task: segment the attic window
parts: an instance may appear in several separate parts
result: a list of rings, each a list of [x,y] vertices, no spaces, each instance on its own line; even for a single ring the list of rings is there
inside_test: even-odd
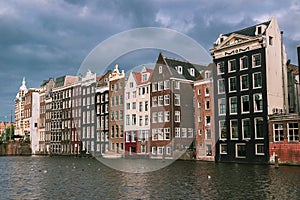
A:
[[[163,73],[162,72],[162,66],[159,66],[159,74]]]
[[[146,82],[148,78],[147,74],[143,74],[142,77],[142,82]]]
[[[225,40],[224,39],[222,36],[220,39],[220,43],[221,43]]]
[[[257,28],[257,35],[262,34],[262,28],[263,27],[259,26]]]
[[[211,73],[208,71],[206,71],[205,74],[205,79],[208,79],[209,78]]]
[[[182,66],[178,66],[178,68],[177,69],[179,74],[182,74]]]
[[[190,68],[190,74],[191,76],[195,76],[195,70],[192,68]]]

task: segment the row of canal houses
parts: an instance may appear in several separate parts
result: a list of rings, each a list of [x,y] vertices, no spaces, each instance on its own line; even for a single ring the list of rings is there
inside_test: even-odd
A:
[[[34,154],[78,155],[83,153],[106,157],[115,158],[130,156],[171,159],[178,158],[187,150],[193,158],[206,161],[267,163],[274,160],[276,156],[283,162],[300,163],[299,122],[299,68],[287,62],[282,36],[276,20],[272,17],[269,21],[227,34],[221,34],[210,51],[214,62],[206,66],[166,57],[160,52],[153,70],[144,66],[139,72],[131,71],[128,75],[116,65],[114,69],[99,76],[88,70],[85,76],[65,76],[44,81],[38,89],[27,89],[24,79],[15,100],[15,114],[16,134],[29,136]]]

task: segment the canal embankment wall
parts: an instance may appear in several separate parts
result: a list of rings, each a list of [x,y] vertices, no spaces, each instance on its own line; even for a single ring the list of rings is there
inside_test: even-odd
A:
[[[14,142],[9,142],[1,143],[0,146],[0,156],[11,156],[28,155],[28,156],[32,155],[32,152],[30,147],[30,143],[26,142],[22,142],[12,141]]]

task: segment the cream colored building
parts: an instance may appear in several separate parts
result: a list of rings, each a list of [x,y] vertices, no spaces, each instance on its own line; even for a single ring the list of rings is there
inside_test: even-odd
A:
[[[24,129],[24,110],[25,94],[26,94],[28,90],[26,86],[25,77],[24,77],[21,85],[17,94],[15,98],[15,135],[24,136],[25,136]]]

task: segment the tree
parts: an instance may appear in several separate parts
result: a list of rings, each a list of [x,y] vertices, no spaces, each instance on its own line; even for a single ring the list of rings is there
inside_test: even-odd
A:
[[[13,141],[14,137],[14,127],[12,124],[10,128],[10,126],[5,129],[6,135],[6,141],[9,141],[7,140],[12,139]],[[9,134],[12,133],[11,135]]]

